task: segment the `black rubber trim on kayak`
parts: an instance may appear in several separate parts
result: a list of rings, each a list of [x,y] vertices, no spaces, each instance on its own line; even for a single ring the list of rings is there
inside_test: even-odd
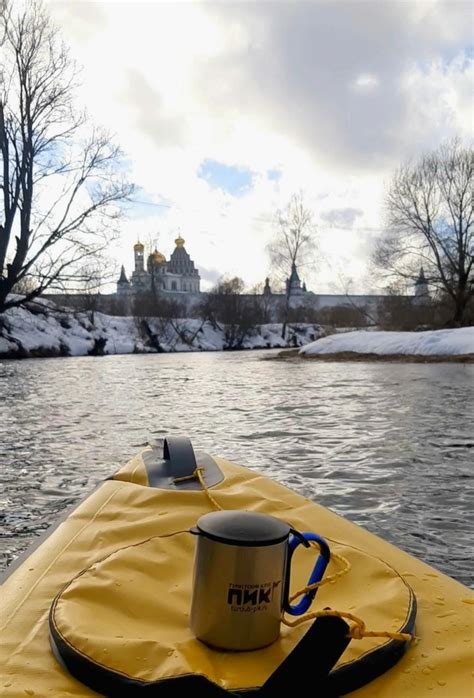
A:
[[[305,673],[311,681],[320,695],[329,698],[333,695],[328,683],[328,676],[331,669],[340,657],[349,643],[348,635],[348,626],[341,618],[325,617],[317,618],[299,643],[267,680],[262,687],[229,691],[210,681],[207,677],[197,674],[189,674],[147,682],[110,669],[96,662],[66,642],[54,623],[54,611],[58,595],[51,609],[49,617],[50,639],[53,652],[57,660],[72,676],[91,689],[104,695],[116,698],[130,698],[137,695],[145,695],[161,698],[180,698],[184,695],[195,696],[202,698],[222,698],[252,696],[258,696],[262,698],[275,698],[282,695],[287,695],[294,690],[295,682]]]
[[[210,488],[224,480],[224,474],[213,459],[206,453],[199,451],[194,452],[190,439],[186,437],[167,437],[161,442],[154,444],[151,450],[142,453],[143,461],[146,469],[149,485],[155,488],[177,490],[203,490],[198,478],[182,481],[176,484],[175,479],[190,476],[198,467],[203,468],[203,476],[206,487]]]
[[[329,681],[330,688],[334,695],[338,696],[347,694],[360,688],[388,671],[398,662],[410,645],[410,641],[390,640],[378,648],[370,651],[360,657],[337,668],[330,674]],[[413,590],[407,584],[410,594],[410,605],[404,625],[398,631],[414,635],[417,610],[417,602]]]

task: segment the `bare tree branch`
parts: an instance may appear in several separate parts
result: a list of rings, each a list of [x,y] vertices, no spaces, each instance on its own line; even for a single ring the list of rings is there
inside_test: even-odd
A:
[[[422,262],[428,283],[435,289],[441,290],[451,298],[454,307],[453,322],[462,325],[466,307],[474,293],[474,281],[471,276],[474,262],[474,153],[473,147],[463,147],[458,140],[454,139],[414,164],[404,164],[395,173],[386,196],[386,204],[388,229],[378,241],[374,256],[375,265],[384,271],[389,279],[401,278],[416,280]]]
[[[284,318],[282,328],[282,337],[285,338],[288,316],[291,303],[292,288],[290,281],[293,270],[311,262],[316,240],[316,228],[313,222],[313,213],[305,204],[303,192],[300,192],[292,196],[286,210],[277,212],[277,230],[273,239],[266,248],[269,255],[272,268],[277,276],[286,283],[286,292]]]
[[[134,191],[121,172],[121,153],[104,130],[88,127],[86,114],[75,107],[74,96],[78,82],[77,68],[40,0],[32,0],[19,10],[7,6],[1,14],[4,63],[0,72],[0,185],[2,192],[2,209],[0,213],[0,311],[19,305],[22,300],[8,296],[21,280],[28,279],[28,291],[23,302],[36,297],[48,290],[80,279],[86,260],[99,254],[116,231],[115,224],[122,211],[120,205]]]

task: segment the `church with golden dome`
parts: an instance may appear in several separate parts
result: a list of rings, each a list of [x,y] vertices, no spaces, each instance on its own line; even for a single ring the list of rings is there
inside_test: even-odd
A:
[[[193,294],[200,294],[200,275],[184,246],[186,241],[179,235],[175,241],[175,248],[169,259],[155,248],[148,256],[145,263],[145,247],[139,240],[134,246],[134,257],[135,267],[130,279],[127,278],[124,267],[122,266],[120,277],[117,283],[117,294],[121,297],[154,291],[155,292]]]

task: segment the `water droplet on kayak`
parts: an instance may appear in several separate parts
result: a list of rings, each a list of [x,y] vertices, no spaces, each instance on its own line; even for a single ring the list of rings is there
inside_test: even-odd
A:
[[[442,680],[438,680],[437,682],[440,686],[444,686],[446,685],[446,681]]]
[[[445,597],[443,596],[437,596],[435,597],[437,600],[441,600],[444,601],[445,599]]]
[[[117,635],[114,637],[118,638],[122,638],[125,636],[121,635]]]
[[[444,650],[446,648],[443,646],[439,645],[435,647],[437,648],[436,649],[440,651]]]
[[[474,604],[474,598],[464,598],[466,599],[462,599],[460,600],[464,603],[470,604]]]
[[[432,671],[428,668],[424,668],[422,671],[423,674],[425,675],[429,675],[431,672]]]
[[[169,650],[167,653],[168,656],[172,656],[174,653],[174,651],[173,650]]]
[[[429,655],[425,653],[422,653],[421,656],[423,658],[428,658]]]
[[[35,695],[35,694],[34,690],[30,689],[24,689],[24,692],[28,695]]]
[[[9,687],[13,684],[9,683],[6,683],[5,682],[4,687]]]

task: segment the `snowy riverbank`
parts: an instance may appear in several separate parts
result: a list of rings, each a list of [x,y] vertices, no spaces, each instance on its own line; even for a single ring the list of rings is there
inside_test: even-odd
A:
[[[319,339],[301,348],[299,354],[304,357],[320,358],[339,357],[349,358],[359,356],[366,358],[370,355],[375,358],[407,358],[435,360],[450,357],[459,359],[463,357],[474,360],[474,326],[465,328],[415,332],[396,332],[380,331],[376,332],[358,331],[341,334],[336,334]]]
[[[110,316],[100,313],[80,313],[60,308],[48,301],[37,301],[27,308],[12,309],[0,316],[0,358],[22,358],[56,356],[66,356],[189,351],[217,351],[226,349],[237,341],[235,328],[230,328],[223,325],[216,326],[196,319],[179,319],[141,318]],[[248,332],[240,345],[232,348],[253,349],[301,346],[324,334],[321,326],[302,324],[289,328],[286,342],[281,337],[281,324],[259,325]]]

